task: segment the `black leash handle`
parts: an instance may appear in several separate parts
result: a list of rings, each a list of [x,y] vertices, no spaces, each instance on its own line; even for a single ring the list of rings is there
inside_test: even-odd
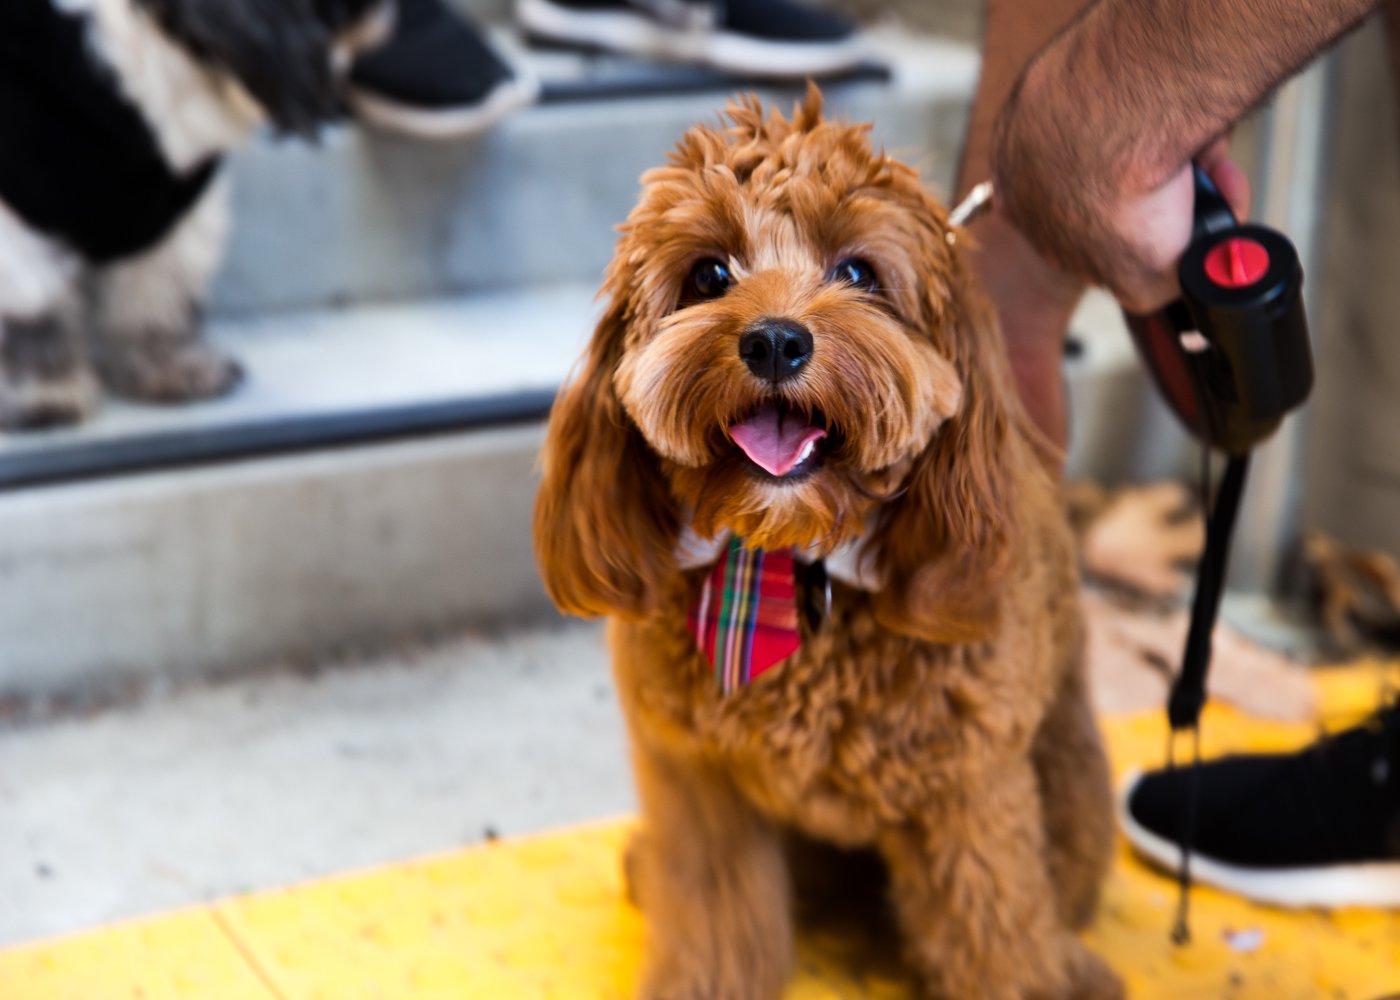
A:
[[[1188,431],[1216,450],[1232,455],[1247,453],[1274,433],[1284,416],[1304,402],[1313,384],[1313,366],[1302,294],[1303,275],[1296,250],[1285,235],[1262,225],[1237,222],[1208,176],[1196,166],[1193,238],[1177,266],[1182,297],[1157,313],[1125,317],[1139,352],[1161,393]]]

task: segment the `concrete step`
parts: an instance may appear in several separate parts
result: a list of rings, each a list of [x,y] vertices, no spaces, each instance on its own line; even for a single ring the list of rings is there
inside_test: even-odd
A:
[[[230,895],[457,848],[493,835],[509,836],[630,812],[634,807],[621,723],[598,626],[578,625],[455,637],[430,646],[414,644],[315,673],[276,672],[159,692],[99,714],[0,727],[0,947]],[[82,994],[82,1000],[115,1000],[116,993]],[[0,972],[0,994],[14,998],[8,979]]]
[[[542,419],[597,319],[596,284],[576,283],[483,293],[461,298],[367,305],[224,319],[212,323],[209,339],[241,361],[247,372],[246,382],[225,399],[177,407],[161,407],[111,400],[95,421],[75,427],[0,436],[0,488],[308,449],[404,438],[414,434],[459,431],[489,425]]]
[[[551,615],[532,564],[530,518],[543,416],[590,332],[595,310],[592,286],[574,285],[433,301],[220,321],[212,338],[245,362],[248,385],[226,400],[177,409],[120,403],[80,428],[0,438],[0,607],[0,695],[64,694],[96,701],[134,682],[211,674],[279,659],[315,657],[465,623],[539,619]]]
[[[36,488],[0,494],[0,635],[0,698],[50,694],[98,701],[134,682],[249,669],[273,661],[290,664],[478,622],[538,620],[551,614],[533,568],[530,522],[534,467],[542,429],[538,423]]]
[[[480,137],[456,143],[429,143],[358,128],[333,129],[319,146],[260,143],[234,159],[235,222],[231,246],[212,302],[216,313],[242,315],[369,301],[437,297],[537,284],[597,280],[613,248],[613,228],[632,207],[640,172],[661,162],[682,133],[697,122],[713,121],[729,95],[752,89],[787,106],[801,94],[801,87],[762,85],[694,70],[565,53],[533,53],[527,58],[544,80],[552,101],[523,111]],[[874,120],[876,140],[919,164],[930,181],[944,190],[950,182],[977,70],[977,51],[968,45],[888,33],[878,37],[893,74],[888,81],[863,79],[828,84],[831,111],[854,120]]]
[[[213,336],[250,366],[249,386],[228,400],[177,410],[122,404],[85,427],[0,441],[0,557],[0,694],[53,693],[94,700],[137,679],[186,677],[247,668],[272,659],[315,657],[465,623],[534,620],[551,615],[534,569],[529,533],[544,412],[588,335],[596,309],[591,285],[569,285],[448,300],[278,315],[217,323]],[[1144,431],[1173,429],[1153,406],[1115,308],[1091,295],[1075,322],[1082,350],[1068,368],[1077,443],[1070,470],[1112,479],[1156,473],[1131,462]]]
[[[1065,469],[1068,480],[1086,478],[1109,484],[1195,478],[1200,453],[1161,398],[1138,357],[1118,304],[1107,292],[1095,289],[1085,295],[1071,322],[1071,340],[1076,347],[1065,360],[1064,371],[1069,412],[1070,442]]]

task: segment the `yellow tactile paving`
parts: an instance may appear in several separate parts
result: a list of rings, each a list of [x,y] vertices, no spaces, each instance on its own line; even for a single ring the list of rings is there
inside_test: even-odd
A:
[[[643,935],[643,922],[624,899],[619,860],[631,823],[620,821],[494,846],[229,902],[218,907],[226,923],[288,1000],[621,1000],[632,997]],[[909,995],[877,971],[848,967],[840,940],[805,942],[798,955],[802,973],[790,1000],[820,1000]]]
[[[1260,907],[1198,885],[1191,894],[1192,944],[1178,949],[1166,937],[1176,911],[1176,881],[1146,869],[1121,846],[1098,922],[1087,939],[1127,978],[1131,997],[1150,1000],[1368,1000],[1400,994],[1400,913],[1355,909],[1332,912],[1282,910]],[[1316,725],[1262,723],[1213,704],[1203,717],[1201,749],[1205,757],[1230,752],[1286,749],[1310,742],[1318,734]],[[1117,774],[1135,768],[1159,766],[1165,751],[1167,727],[1160,711],[1104,721]],[[1350,725],[1376,705],[1376,674],[1350,670],[1321,680],[1321,706],[1330,730]],[[1190,752],[1183,740],[1177,744],[1178,755]]]
[[[582,997],[626,997],[631,969],[641,941],[641,919],[623,903],[618,861],[626,824],[617,823],[529,840],[492,845],[451,855],[224,903],[219,908],[227,923],[278,986],[284,1000],[409,1000]]]
[[[0,952],[0,998],[7,1000],[265,1000],[279,1000],[208,911],[195,910],[129,923],[73,937]]]
[[[0,1000],[420,1000],[619,1000],[632,997],[645,928],[623,897],[619,857],[630,824],[617,821],[524,840],[497,844],[220,903],[213,907],[0,954]],[[1400,992],[1400,913],[1362,911],[1292,913],[1268,910],[1198,887],[1192,905],[1193,944],[1177,949],[1167,941],[1175,902],[1175,883],[1140,866],[1123,849],[1107,890],[1104,911],[1089,941],[1127,977],[1133,997],[1148,1000],[1371,1000]],[[869,961],[852,942],[828,932],[799,946],[799,975],[785,1000],[898,1000],[914,995],[905,983]],[[1286,749],[1314,739],[1317,726],[1261,723],[1214,704],[1204,720],[1202,746],[1207,755],[1237,749]],[[1323,718],[1330,729],[1348,725],[1375,706],[1381,673],[1370,666],[1319,675]],[[1158,766],[1167,736],[1160,711],[1105,721],[1116,771]]]

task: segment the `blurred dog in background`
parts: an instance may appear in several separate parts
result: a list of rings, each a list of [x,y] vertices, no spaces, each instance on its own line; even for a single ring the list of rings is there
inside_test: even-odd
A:
[[[392,27],[393,0],[5,0],[0,6],[0,427],[31,427],[78,422],[95,411],[103,384],[121,395],[161,403],[220,396],[240,381],[240,366],[199,339],[203,299],[222,252],[228,225],[227,192],[219,160],[265,124],[287,134],[308,135],[339,113],[338,77],[353,55],[382,39]]]

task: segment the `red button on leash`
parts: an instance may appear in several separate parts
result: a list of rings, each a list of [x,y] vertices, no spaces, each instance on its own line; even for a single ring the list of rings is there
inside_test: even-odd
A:
[[[1216,285],[1226,288],[1243,288],[1254,284],[1264,276],[1269,266],[1269,254],[1265,247],[1252,239],[1238,237],[1225,240],[1210,250],[1205,256],[1204,265],[1207,275]]]

